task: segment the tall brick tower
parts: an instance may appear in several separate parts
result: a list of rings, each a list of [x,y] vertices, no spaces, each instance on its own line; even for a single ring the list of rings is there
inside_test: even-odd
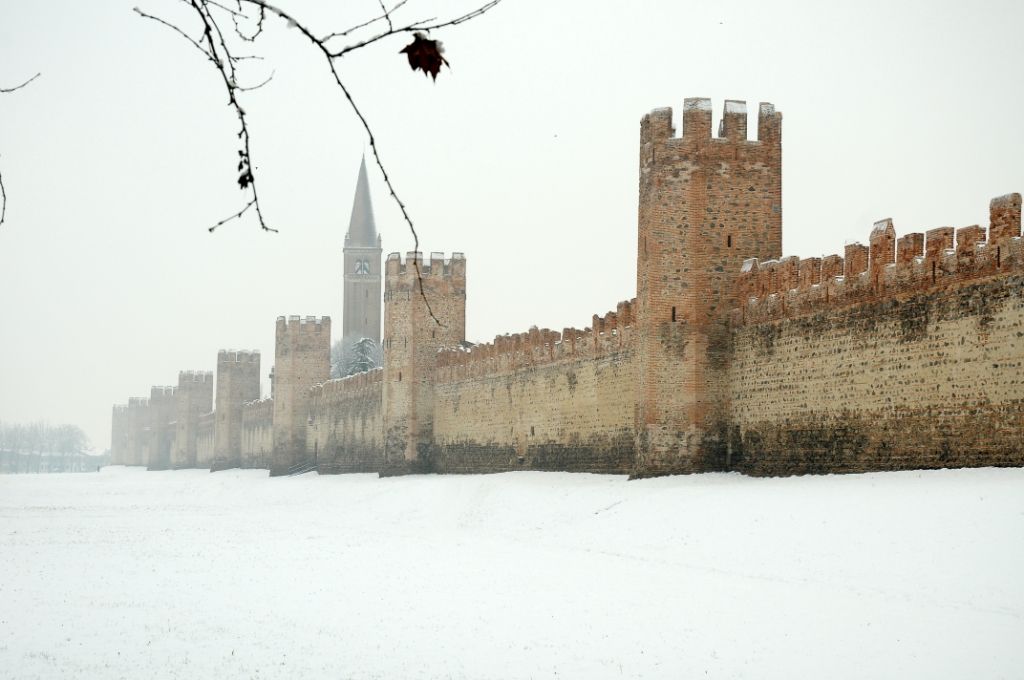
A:
[[[691,98],[684,101],[682,137],[675,137],[670,108],[652,110],[641,122],[637,279],[637,319],[640,363],[637,420],[637,475],[647,475],[715,469],[723,464],[726,449],[724,373],[728,356],[726,314],[736,300],[735,280],[745,258],[771,259],[781,257],[781,116],[770,103],[759,106],[757,140],[748,140],[746,102],[726,101],[718,137],[713,137],[710,99]]]
[[[454,253],[446,260],[443,253],[431,253],[430,263],[424,263],[422,253],[408,252],[406,262],[402,262],[399,253],[390,253],[386,261],[383,410],[385,447],[385,466],[396,469],[417,465],[429,450],[433,437],[433,402],[434,374],[439,347],[456,347],[465,339],[466,261],[462,253]],[[437,322],[432,318],[420,290],[415,264],[419,260],[424,293]]]
[[[330,317],[282,317],[277,318],[275,347],[273,425],[273,451],[270,475],[287,474],[292,467],[305,463],[313,463],[313,453],[307,450],[306,441],[308,420],[310,415],[310,388],[330,378]]]
[[[213,373],[208,371],[180,371],[178,385],[175,395],[177,420],[175,438],[171,455],[171,467],[176,468],[191,468],[197,466],[197,441],[199,416],[210,412],[213,408]]]
[[[240,466],[241,444],[242,410],[244,403],[260,399],[260,352],[253,351],[219,350],[218,355],[215,412],[213,469],[222,469]]]
[[[346,352],[362,338],[371,338],[379,347],[381,328],[381,257],[382,253],[381,240],[376,230],[364,156],[360,167],[349,226],[344,243],[344,297],[342,339]]]

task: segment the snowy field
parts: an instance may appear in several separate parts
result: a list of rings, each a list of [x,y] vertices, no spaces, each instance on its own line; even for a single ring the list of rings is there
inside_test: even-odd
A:
[[[628,482],[622,477],[544,473],[379,479],[370,475],[270,479],[259,471],[148,473],[137,469],[109,468],[98,474],[0,476],[0,678],[348,679],[353,678],[1024,678],[1024,470],[971,470],[771,479],[718,474]]]

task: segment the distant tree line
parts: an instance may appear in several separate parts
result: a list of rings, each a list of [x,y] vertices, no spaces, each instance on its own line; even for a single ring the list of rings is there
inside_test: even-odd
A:
[[[80,427],[70,424],[53,425],[45,422],[18,424],[0,422],[0,472],[46,472],[79,471],[93,469],[102,464],[102,457],[88,455],[90,445],[87,437]]]

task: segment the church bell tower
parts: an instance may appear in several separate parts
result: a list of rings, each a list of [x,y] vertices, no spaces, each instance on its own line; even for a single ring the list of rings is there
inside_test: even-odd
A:
[[[344,289],[342,337],[346,354],[361,338],[370,338],[380,347],[382,293],[381,259],[382,253],[381,239],[376,230],[364,157],[360,166],[349,226],[344,242]]]

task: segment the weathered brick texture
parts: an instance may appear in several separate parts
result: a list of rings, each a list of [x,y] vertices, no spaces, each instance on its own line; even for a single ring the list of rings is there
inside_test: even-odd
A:
[[[308,437],[307,450],[312,451],[320,473],[379,472],[383,466],[383,422],[382,418],[383,382],[383,369],[377,369],[326,382],[313,388],[311,395],[311,413]]]
[[[273,420],[274,406],[272,398],[244,403],[242,409],[241,444],[240,467],[249,468],[270,469],[273,450]]]
[[[450,350],[439,355],[435,391],[433,469],[439,472],[492,472],[516,469],[558,470],[627,473],[633,469],[637,369],[630,303],[620,303],[617,311],[594,319],[594,326],[583,331],[567,328],[561,333],[535,328],[526,333],[499,337],[491,344],[474,346],[468,350]]]

